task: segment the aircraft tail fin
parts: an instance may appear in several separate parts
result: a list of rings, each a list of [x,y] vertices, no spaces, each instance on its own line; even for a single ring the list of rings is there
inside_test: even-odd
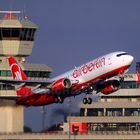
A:
[[[13,77],[13,79],[18,80],[25,81],[23,80],[28,80],[27,76],[25,74],[14,58],[15,57],[9,57],[8,60],[9,64],[11,68],[11,72]],[[20,84],[16,90],[17,95],[21,97],[26,97],[32,94],[31,88],[29,87],[23,86],[21,85],[20,87]]]
[[[27,80],[27,78],[25,74],[14,58],[15,57],[9,57],[8,59],[10,67],[11,67],[11,70],[13,78],[17,80]]]

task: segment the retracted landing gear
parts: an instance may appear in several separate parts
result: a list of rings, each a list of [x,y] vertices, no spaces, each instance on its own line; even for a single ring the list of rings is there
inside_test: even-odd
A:
[[[120,75],[119,76],[119,81],[122,82],[124,81],[124,75],[122,74]]]
[[[124,81],[124,77],[119,77],[119,81],[122,82]]]
[[[92,104],[92,98],[88,97],[89,98],[83,98],[83,104]]]

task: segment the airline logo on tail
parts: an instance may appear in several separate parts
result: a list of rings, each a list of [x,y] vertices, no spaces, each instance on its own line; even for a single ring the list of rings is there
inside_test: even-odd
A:
[[[20,67],[14,59],[15,58],[12,57],[8,58],[9,62],[9,64],[11,67],[11,71],[14,79],[19,80],[27,80],[27,77],[26,76]]]
[[[22,80],[21,71],[20,67],[16,64],[15,63],[11,65],[11,70],[13,74],[14,79],[18,80]]]

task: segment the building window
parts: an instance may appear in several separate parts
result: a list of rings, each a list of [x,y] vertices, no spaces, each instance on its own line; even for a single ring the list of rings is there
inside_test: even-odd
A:
[[[131,81],[127,82],[129,81],[125,81],[121,84],[121,88],[124,89],[132,89],[139,88],[140,86],[140,84],[134,81]]]
[[[51,74],[51,72],[41,71],[24,71],[27,77],[31,77],[40,78],[49,78]],[[9,70],[0,70],[0,76],[7,77],[11,77],[12,75],[11,71]]]
[[[103,116],[103,108],[98,108],[100,109],[94,108],[95,109],[90,108],[90,110],[88,107],[87,112],[87,116]]]
[[[49,77],[51,73],[52,72],[47,72],[33,71],[24,71],[27,76],[27,77],[42,78],[49,78]],[[12,77],[12,74],[10,70],[0,70],[0,76],[3,77]],[[0,84],[0,90],[14,90],[15,89],[14,86],[4,84]]]
[[[10,36],[14,37],[19,38],[20,33],[20,29],[18,29],[14,28],[13,30],[12,28],[12,35]]]
[[[51,72],[41,71],[24,71],[27,76],[27,77],[31,77],[44,78],[49,78],[51,74]]]
[[[3,28],[2,31],[2,37],[4,38],[11,37],[11,29],[5,28]]]
[[[35,33],[36,29],[28,28],[22,28],[20,34],[20,40],[25,41],[34,41]]]
[[[1,76],[6,76],[6,71],[5,70],[1,70],[0,73]]]
[[[125,111],[125,116],[140,116],[140,108],[126,108]]]
[[[122,109],[123,108],[107,108],[106,111],[106,115],[109,116],[122,116],[122,112],[123,114]]]
[[[34,38],[36,29],[32,28],[0,28],[0,40],[9,40],[7,39],[11,40],[15,40],[28,41],[34,41]]]
[[[124,131],[122,132],[127,131],[134,131],[138,130],[136,131],[140,130],[140,124],[138,123],[92,123],[90,122],[86,125],[88,125],[88,129],[90,132],[95,131]]]
[[[11,71],[7,71],[7,76],[9,77],[13,76],[12,75]]]
[[[84,116],[85,114],[85,108],[81,108],[80,111],[80,116]]]
[[[2,84],[0,84],[0,90],[15,90],[15,87],[10,85]]]
[[[0,76],[7,77],[11,77],[12,75],[10,70],[0,70]]]
[[[14,38],[19,39],[20,31],[20,29],[18,28],[2,28],[0,29],[1,31],[1,39],[6,39],[10,38],[11,39],[16,39]]]

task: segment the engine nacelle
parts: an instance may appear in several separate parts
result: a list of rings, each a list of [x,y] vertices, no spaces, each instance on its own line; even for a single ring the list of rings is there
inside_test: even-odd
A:
[[[61,78],[63,79],[60,79],[54,82],[51,87],[51,91],[53,92],[57,92],[64,91],[71,88],[72,84],[70,80],[66,78]]]
[[[110,80],[109,82],[108,80],[106,84],[105,82],[105,87],[100,90],[100,92],[106,95],[110,94],[118,90],[119,90],[120,86],[120,82],[117,80]]]

